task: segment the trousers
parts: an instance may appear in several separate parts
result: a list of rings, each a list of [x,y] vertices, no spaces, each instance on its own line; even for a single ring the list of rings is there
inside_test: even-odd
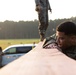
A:
[[[40,12],[38,12],[39,24],[38,29],[40,34],[43,33],[45,33],[47,29],[48,25],[48,9],[44,8],[43,9],[42,8]]]

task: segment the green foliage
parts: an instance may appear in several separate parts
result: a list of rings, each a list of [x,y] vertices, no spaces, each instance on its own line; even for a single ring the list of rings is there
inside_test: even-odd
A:
[[[19,44],[23,44],[34,43],[39,43],[39,39],[4,39],[6,40],[3,39],[1,40],[0,41],[0,45],[2,48],[3,49],[11,45]]]
[[[3,22],[0,22],[0,39],[32,39],[36,38],[39,39],[38,26],[39,22],[37,20],[31,21],[20,21],[18,22],[10,21],[7,20]],[[68,20],[70,20],[76,23],[76,17],[70,17],[72,18],[66,19],[67,18],[61,19],[49,20],[49,24],[48,28],[46,32],[46,37],[51,35],[55,33],[56,26],[60,24],[62,22]]]

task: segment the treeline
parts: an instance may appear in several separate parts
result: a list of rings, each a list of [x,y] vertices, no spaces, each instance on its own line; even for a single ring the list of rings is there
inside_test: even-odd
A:
[[[20,21],[18,22],[10,21],[7,20],[3,22],[0,22],[0,39],[25,39],[29,38],[27,39],[35,38],[39,38],[38,29],[38,23],[40,23],[36,20],[32,21]],[[46,37],[51,35],[55,33],[56,26],[62,22],[65,21],[70,20],[76,23],[76,17],[71,17],[73,18],[65,19],[67,18],[61,19],[49,20],[49,24],[48,28],[46,32]]]

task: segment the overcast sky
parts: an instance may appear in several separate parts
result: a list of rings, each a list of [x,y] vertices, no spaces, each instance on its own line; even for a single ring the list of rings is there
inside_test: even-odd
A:
[[[26,21],[29,20],[33,20],[38,19],[38,16],[36,11],[35,10],[35,0],[0,0],[0,21],[10,20],[14,21],[18,21],[22,20]],[[60,18],[66,18],[75,17],[76,15],[76,8],[75,10],[76,5],[76,1],[74,0],[49,0],[52,10],[52,15],[49,11],[49,19],[53,19],[52,20]]]

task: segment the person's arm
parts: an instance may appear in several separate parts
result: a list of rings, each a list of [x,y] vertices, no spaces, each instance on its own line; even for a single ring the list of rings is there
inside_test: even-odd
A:
[[[40,5],[40,0],[35,0],[35,2],[36,6]]]
[[[48,8],[52,14],[52,11],[49,1],[48,2]]]
[[[35,0],[36,8],[35,10],[39,12],[41,8],[40,5],[40,0]]]
[[[62,52],[62,51],[58,46],[55,39],[51,37],[47,37],[44,41],[43,48],[48,49],[57,49]]]

